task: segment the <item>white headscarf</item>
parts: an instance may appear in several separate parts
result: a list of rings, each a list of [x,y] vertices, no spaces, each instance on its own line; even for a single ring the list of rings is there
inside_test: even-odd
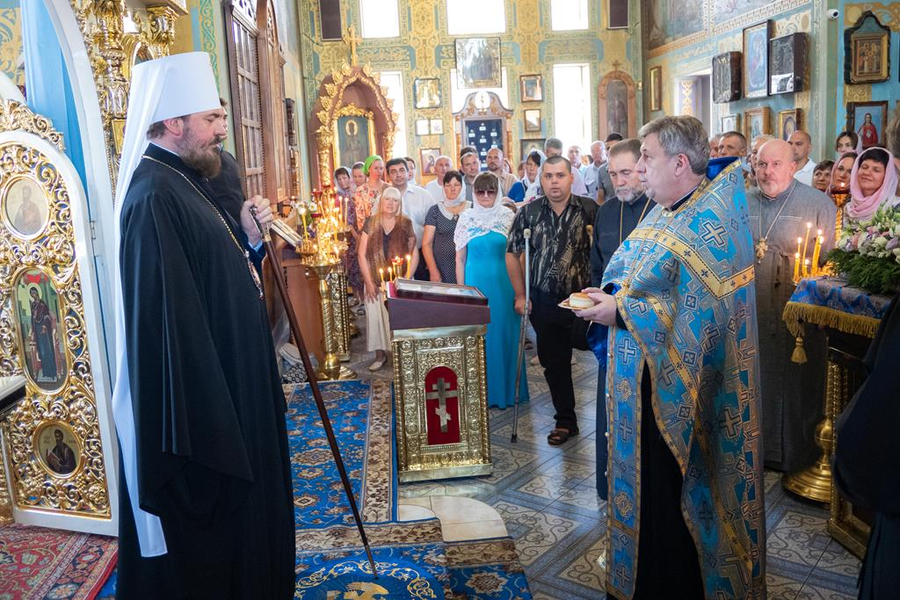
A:
[[[122,456],[127,488],[132,508],[142,557],[160,556],[167,553],[165,538],[159,518],[140,509],[137,473],[135,426],[126,352],[125,325],[119,258],[121,242],[121,211],[132,177],[149,143],[146,134],[151,124],[175,117],[213,110],[221,106],[214,74],[207,52],[192,52],[169,56],[135,65],[130,90],[124,140],[117,183],[114,224],[115,248],[113,273],[115,297],[116,353],[116,378],[112,401],[113,412]]]
[[[543,195],[541,184],[541,176],[543,166],[547,159],[546,155],[539,150],[532,150],[540,156],[541,162],[534,181],[528,181],[527,174],[523,177],[522,181],[526,188],[525,196],[523,202],[526,204]]]
[[[492,207],[482,207],[476,199],[472,208],[467,209],[461,214],[454,233],[454,240],[457,251],[463,248],[473,239],[495,231],[507,237],[515,216],[514,212],[504,205],[498,191]]]

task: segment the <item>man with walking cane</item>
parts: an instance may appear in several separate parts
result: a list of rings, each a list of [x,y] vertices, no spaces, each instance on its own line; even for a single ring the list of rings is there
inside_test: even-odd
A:
[[[591,199],[571,194],[572,176],[570,162],[560,155],[549,159],[542,165],[541,184],[544,195],[519,210],[510,232],[506,258],[507,270],[516,295],[516,312],[529,315],[537,337],[538,354],[556,411],[556,426],[548,436],[548,443],[556,447],[578,434],[571,366],[572,348],[587,349],[585,334],[587,323],[575,317],[571,311],[557,306],[573,292],[580,292],[590,280],[590,254],[591,238],[587,227],[593,224],[597,206]],[[526,300],[522,255],[527,244],[529,248],[529,272],[530,298]],[[531,238],[526,242],[524,230],[531,230]]]

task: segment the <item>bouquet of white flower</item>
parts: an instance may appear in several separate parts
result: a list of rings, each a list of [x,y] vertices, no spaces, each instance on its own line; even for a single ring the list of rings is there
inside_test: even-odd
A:
[[[834,250],[828,254],[828,260],[833,264],[835,272],[846,277],[851,285],[879,294],[892,294],[900,288],[900,210],[893,208],[880,208],[869,221],[849,223],[844,228]]]

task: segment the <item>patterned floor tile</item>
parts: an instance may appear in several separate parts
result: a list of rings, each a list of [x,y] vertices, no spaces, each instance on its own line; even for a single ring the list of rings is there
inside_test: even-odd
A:
[[[598,500],[595,489],[596,407],[597,362],[591,353],[575,352],[579,364],[572,366],[580,434],[561,447],[549,447],[545,438],[554,425],[554,409],[540,365],[526,368],[531,400],[519,406],[518,443],[511,443],[513,409],[490,409],[494,472],[491,476],[400,485],[400,497],[411,498],[439,495],[464,496],[487,502],[500,512],[514,540],[535,600],[597,600],[605,596],[596,558],[605,526],[605,502]],[[768,597],[773,600],[842,600],[854,597],[859,561],[826,534],[827,507],[800,499],[781,488],[781,473],[766,471],[764,479],[767,528],[767,571]],[[361,377],[391,378],[390,364],[374,375],[365,370],[373,355],[357,350],[351,358]],[[364,349],[364,336],[353,338],[354,350]]]
[[[509,534],[515,539],[517,551],[520,560],[526,568],[555,547],[577,528],[577,521],[556,515],[546,511],[539,511],[502,501],[494,506],[502,515],[506,523]]]
[[[825,528],[827,520],[824,514],[820,516],[816,516],[788,509],[776,525],[767,532],[767,555],[769,560],[779,560],[796,565],[802,565],[812,570],[815,566],[832,540]]]
[[[822,555],[816,566],[816,571],[823,574],[835,575],[853,579],[854,585],[861,566],[860,560],[850,553],[835,540],[832,539]]]

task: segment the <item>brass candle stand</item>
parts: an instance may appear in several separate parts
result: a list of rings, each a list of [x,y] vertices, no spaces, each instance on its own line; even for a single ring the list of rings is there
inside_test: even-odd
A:
[[[327,185],[323,190],[314,190],[312,202],[305,205],[295,206],[300,216],[300,226],[303,230],[303,237],[295,245],[303,264],[318,277],[321,302],[325,357],[316,376],[324,380],[350,379],[356,376],[354,372],[339,363],[350,359],[350,313],[346,290],[348,285],[341,258],[342,254],[347,251],[347,225],[346,214],[350,207],[343,199],[338,205],[332,189]],[[309,229],[313,229],[313,236],[309,236]]]
[[[815,463],[803,470],[784,476],[781,482],[784,488],[798,495],[811,500],[824,503],[830,502],[832,491],[832,474],[830,458],[832,454],[834,441],[834,422],[838,409],[840,399],[847,395],[848,383],[847,368],[828,359],[827,365],[826,386],[824,398],[823,418],[817,425],[814,436],[815,442],[822,452]],[[841,237],[844,219],[844,207],[851,197],[845,186],[831,190],[831,198],[837,208],[835,227],[835,242]],[[813,276],[827,272],[818,269],[818,264],[813,264]]]
[[[344,280],[342,263],[308,265],[310,269],[314,272],[319,280],[319,287],[321,302],[325,356],[323,363],[319,367],[318,378],[326,380],[351,379],[357,377],[354,372],[341,364],[340,356],[342,347],[349,353],[349,339],[345,339],[348,333],[346,314],[350,310],[345,308],[346,312],[342,315],[342,303],[346,306],[346,284]]]
[[[841,397],[846,396],[848,387],[848,374],[846,368],[829,360],[827,368],[826,388],[824,398],[824,418],[816,427],[814,439],[821,453],[815,463],[803,470],[783,477],[782,484],[785,489],[804,498],[823,503],[830,503],[832,491],[832,472],[830,459],[833,450],[834,434],[834,422],[836,415],[836,407]]]

